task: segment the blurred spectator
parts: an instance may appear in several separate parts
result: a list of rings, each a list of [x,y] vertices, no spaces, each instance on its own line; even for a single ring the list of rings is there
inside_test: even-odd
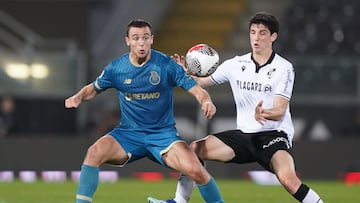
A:
[[[15,103],[12,97],[7,96],[2,99],[0,105],[0,137],[4,137],[9,133],[11,133],[15,126]]]

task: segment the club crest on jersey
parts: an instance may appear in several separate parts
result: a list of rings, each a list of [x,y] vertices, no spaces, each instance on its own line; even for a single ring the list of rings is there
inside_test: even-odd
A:
[[[271,79],[273,74],[276,70],[274,67],[273,69],[268,72],[267,75],[268,78]]]
[[[158,85],[160,82],[160,78],[159,74],[155,71],[151,71],[149,79],[149,82],[153,85]]]
[[[132,83],[132,79],[125,79],[123,83],[124,84],[131,84]]]

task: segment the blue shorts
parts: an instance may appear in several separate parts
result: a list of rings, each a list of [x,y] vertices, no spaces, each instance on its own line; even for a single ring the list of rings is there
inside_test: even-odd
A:
[[[175,127],[169,127],[155,130],[149,129],[145,130],[141,129],[142,130],[127,129],[116,127],[109,134],[115,138],[123,148],[130,158],[124,163],[121,165],[124,165],[145,157],[147,157],[153,161],[158,163],[164,166],[166,166],[162,159],[162,155],[170,150],[173,145],[178,142],[186,142],[178,134]]]

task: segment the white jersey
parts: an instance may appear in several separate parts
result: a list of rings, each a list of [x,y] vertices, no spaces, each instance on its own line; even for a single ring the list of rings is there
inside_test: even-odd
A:
[[[280,96],[289,100],[291,99],[294,80],[294,70],[291,63],[277,54],[273,53],[267,63],[260,67],[253,59],[251,53],[240,56],[237,56],[222,63],[210,77],[210,78],[215,84],[219,84],[229,82],[232,90],[236,106],[237,114],[237,128],[247,133],[259,132],[273,130],[281,130],[287,133],[290,143],[292,142],[294,131],[289,106],[287,107],[286,112],[282,120],[276,121],[269,120],[262,126],[255,118],[255,109],[259,102],[263,99],[263,108],[272,108],[275,96]]]

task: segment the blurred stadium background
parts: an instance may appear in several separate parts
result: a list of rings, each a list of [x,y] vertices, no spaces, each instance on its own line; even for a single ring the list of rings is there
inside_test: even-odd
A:
[[[275,46],[275,50],[292,61],[295,66],[296,74],[295,88],[291,102],[296,134],[294,145],[294,153],[299,174],[304,178],[333,180],[343,178],[346,173],[360,171],[359,151],[360,137],[360,41],[358,28],[360,24],[360,1],[356,0],[255,0],[131,0],[0,0],[0,97],[13,99],[14,106],[11,126],[0,135],[0,171],[43,170],[78,170],[88,146],[97,138],[117,123],[119,110],[115,91],[109,91],[75,110],[65,110],[64,99],[77,91],[85,84],[94,80],[107,62],[128,50],[124,42],[126,23],[135,18],[142,18],[152,22],[155,38],[154,48],[169,54],[177,53],[185,54],[188,48],[197,43],[207,43],[219,51],[221,60],[249,52],[247,19],[257,11],[270,11],[280,20],[280,34]],[[209,89],[218,108],[218,114],[212,121],[206,122],[201,117],[194,99],[176,89],[175,113],[179,130],[188,141],[199,138],[210,132],[234,128],[235,124],[235,115],[231,92],[227,84]],[[217,177],[243,177],[247,171],[261,169],[255,164],[240,166],[209,163],[209,170]],[[119,170],[120,175],[128,176],[138,171],[167,171],[152,163],[144,160]]]

